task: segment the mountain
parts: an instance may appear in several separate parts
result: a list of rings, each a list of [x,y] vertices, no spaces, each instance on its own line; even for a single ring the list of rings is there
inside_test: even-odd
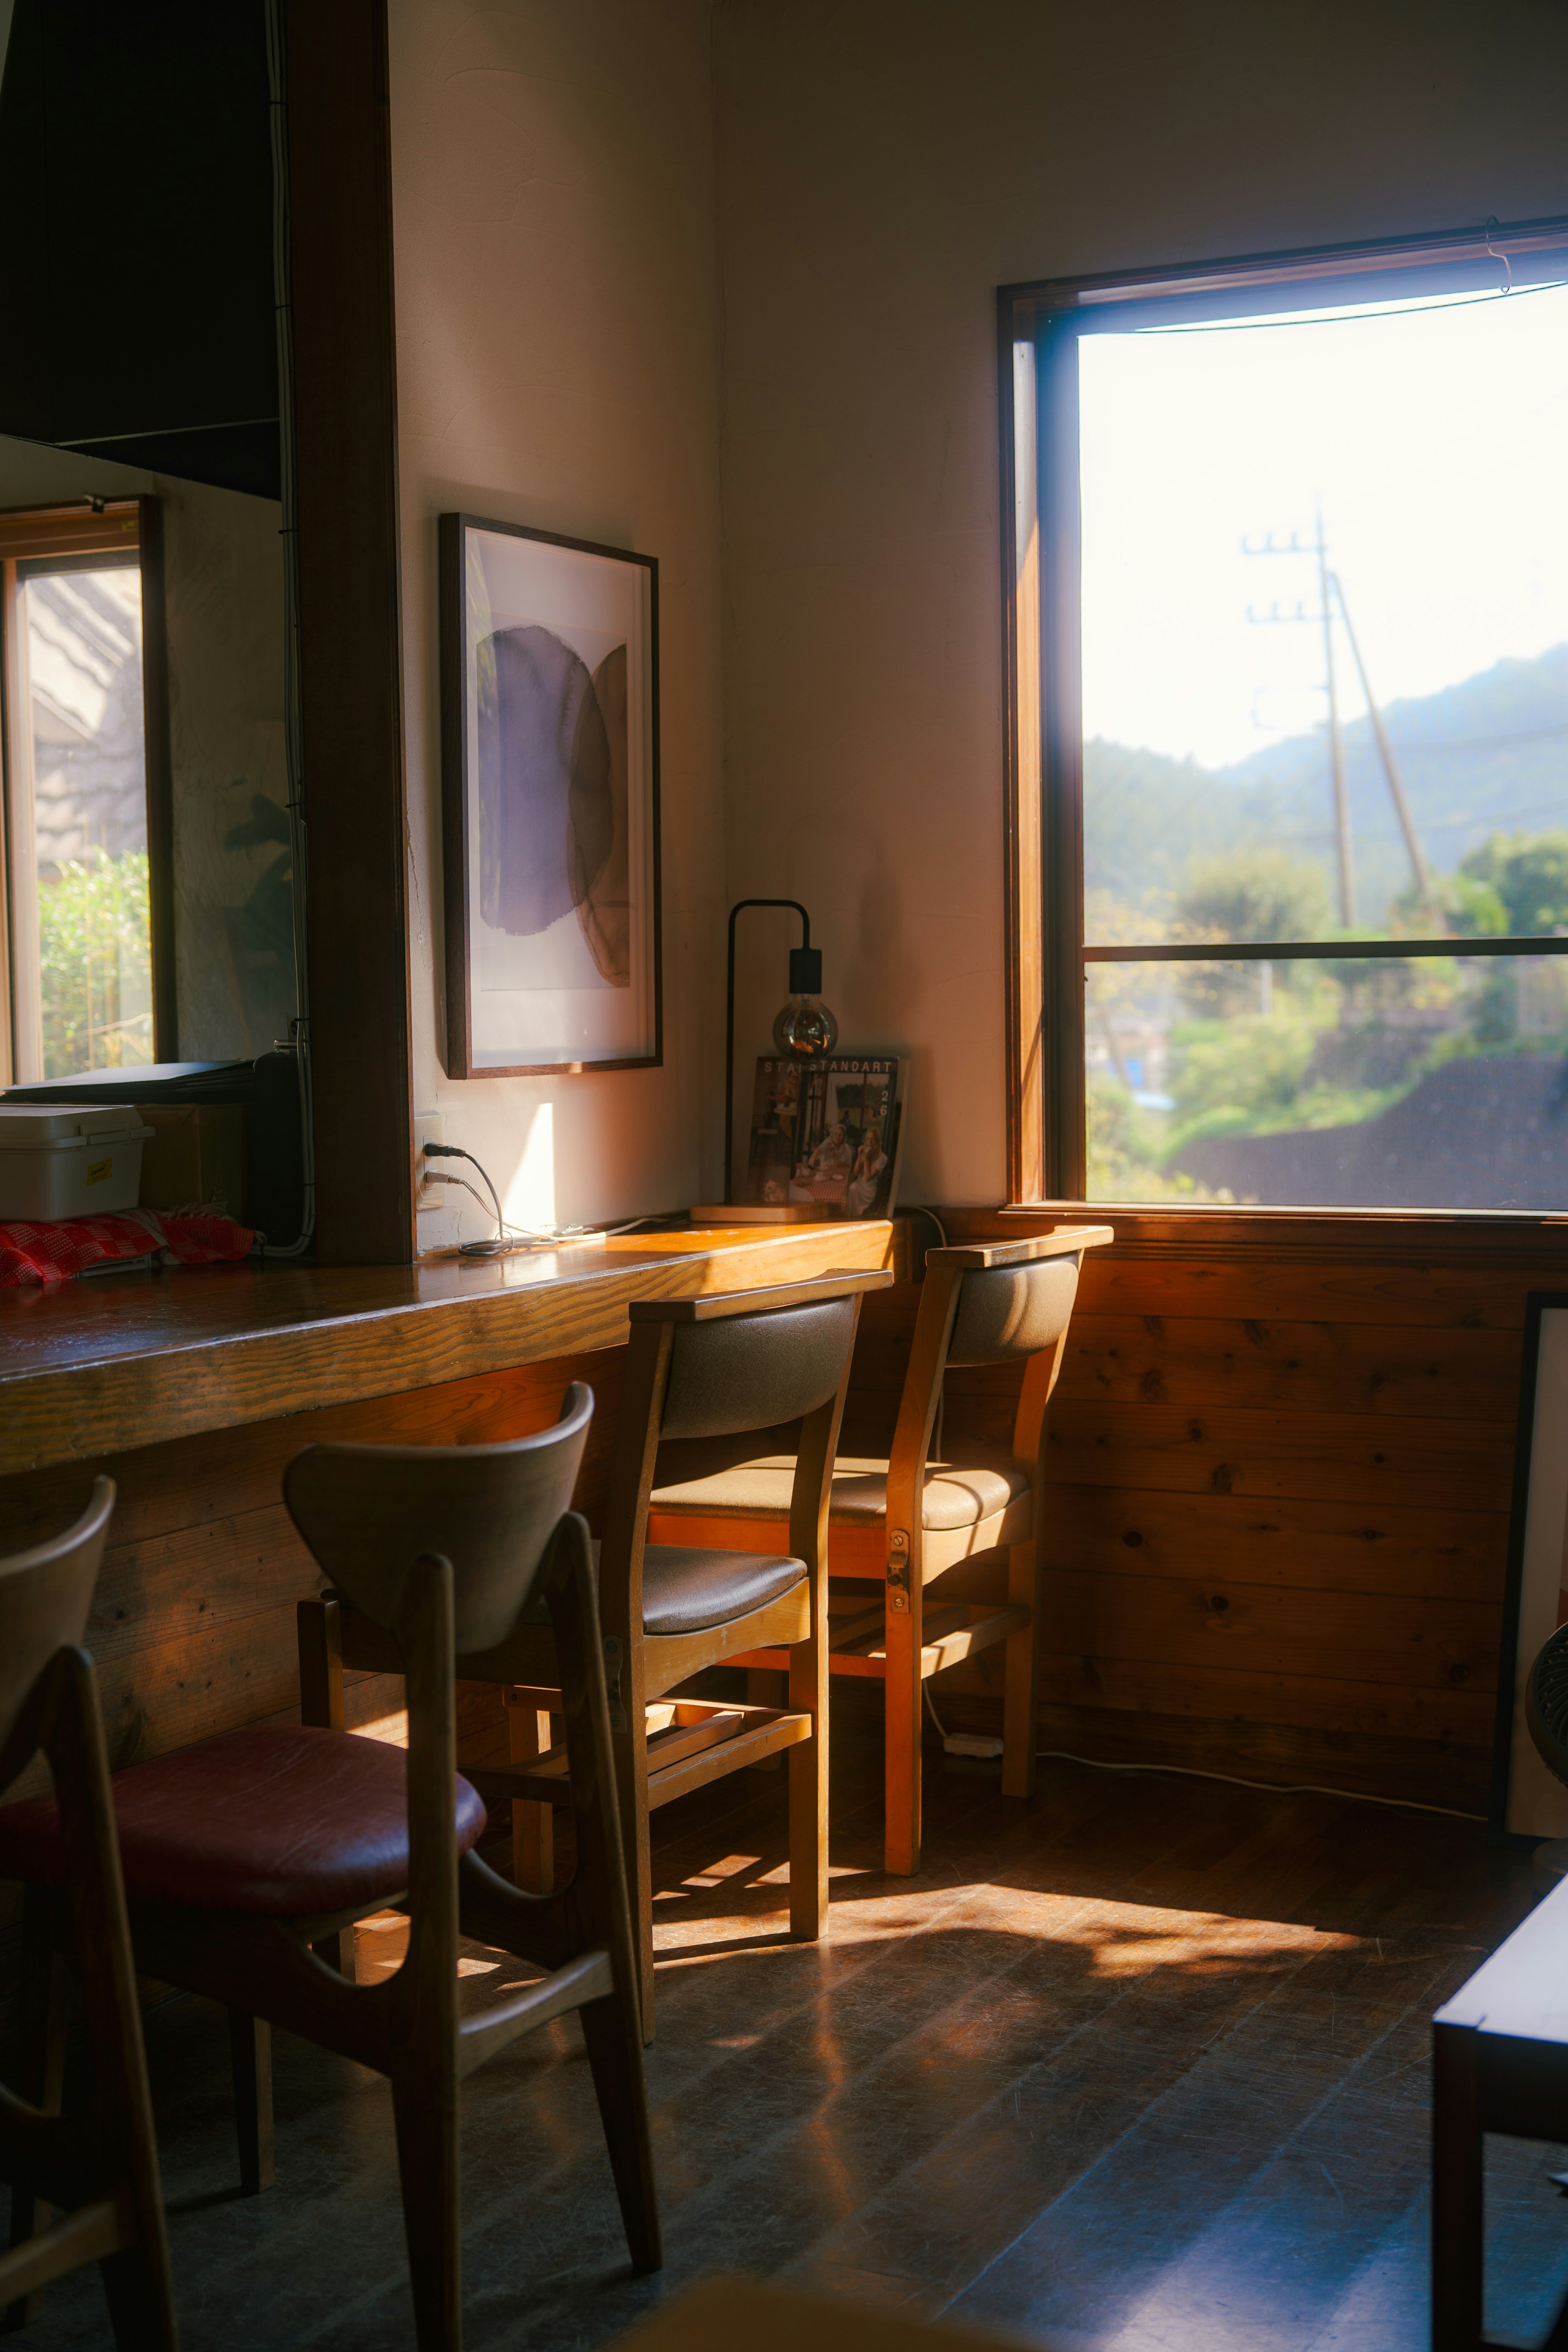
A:
[[[1191,860],[1255,843],[1294,848],[1331,867],[1334,852],[1326,730],[1288,739],[1218,772],[1096,738],[1085,745],[1086,874],[1090,890],[1104,889],[1126,904],[1157,906]],[[1384,709],[1384,724],[1425,854],[1436,873],[1451,873],[1467,852],[1496,832],[1534,832],[1568,824],[1568,644],[1530,660],[1509,659],[1436,695],[1396,701]],[[1410,867],[1367,717],[1342,728],[1360,919],[1373,921],[1410,881]]]

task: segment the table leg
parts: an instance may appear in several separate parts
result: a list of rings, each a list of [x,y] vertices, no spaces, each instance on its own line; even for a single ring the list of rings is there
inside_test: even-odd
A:
[[[1432,2352],[1475,2352],[1481,2343],[1484,2320],[1484,2147],[1479,2118],[1477,2033],[1471,2026],[1435,2024],[1432,2161]]]

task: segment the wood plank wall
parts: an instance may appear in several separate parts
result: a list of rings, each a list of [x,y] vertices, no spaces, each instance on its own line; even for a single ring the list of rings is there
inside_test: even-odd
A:
[[[1376,1218],[1192,1217],[1079,1210],[1020,1215],[954,1209],[940,1212],[950,1238],[1008,1237],[1076,1220],[1114,1223],[1118,1243],[1088,1257],[1062,1379],[1051,1412],[1048,1600],[1043,1636],[1042,1743],[1111,1760],[1169,1759],[1280,1782],[1315,1780],[1484,1811],[1490,1752],[1525,1304],[1530,1290],[1568,1286],[1568,1232],[1532,1220],[1510,1226]],[[856,1433],[872,1435],[900,1378],[918,1293],[908,1285],[867,1304]],[[1005,1439],[1017,1375],[984,1370],[949,1376],[946,1436]],[[998,1706],[999,1658],[986,1655],[941,1680],[953,1721],[978,1727]]]

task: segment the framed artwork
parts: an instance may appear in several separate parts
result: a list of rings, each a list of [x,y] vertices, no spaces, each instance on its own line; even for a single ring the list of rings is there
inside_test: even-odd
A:
[[[1527,1726],[1525,1703],[1529,1675],[1544,1641],[1568,1618],[1568,1293],[1534,1293],[1528,1297],[1521,1401],[1500,1667],[1490,1816],[1491,1832],[1512,1845],[1568,1835],[1568,1790],[1541,1760]]]
[[[650,1066],[662,1060],[658,703],[657,559],[457,513],[439,517],[441,691],[448,1076],[468,1078]]]

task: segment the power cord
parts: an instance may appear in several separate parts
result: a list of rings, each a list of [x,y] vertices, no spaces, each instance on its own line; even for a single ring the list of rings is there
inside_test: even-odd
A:
[[[1115,1762],[1088,1758],[1068,1750],[1036,1750],[1037,1759],[1071,1761],[1096,1770],[1131,1773],[1155,1772],[1194,1777],[1277,1795],[1311,1793],[1481,1822],[1487,1816],[1411,1800],[1401,1800],[1368,1792],[1325,1787],[1319,1784],[1278,1784],[1171,1764]],[[1002,1754],[1002,1743],[993,1737],[948,1733],[937,1714],[928,1684],[921,1684],[926,1706],[948,1752],[992,1759]]]
[[[498,1230],[494,1239],[459,1244],[458,1255],[473,1258],[487,1258],[540,1244],[557,1244],[587,1239],[593,1232],[603,1231],[607,1238],[633,1231],[643,1220],[635,1220],[629,1224],[602,1229],[582,1226],[539,1228],[512,1225],[506,1221],[494,1183],[475,1156],[460,1147],[427,1142],[422,1147],[425,1159],[461,1159],[474,1166],[488,1191]],[[487,1203],[472,1184],[455,1173],[440,1180],[461,1187],[484,1208]]]

